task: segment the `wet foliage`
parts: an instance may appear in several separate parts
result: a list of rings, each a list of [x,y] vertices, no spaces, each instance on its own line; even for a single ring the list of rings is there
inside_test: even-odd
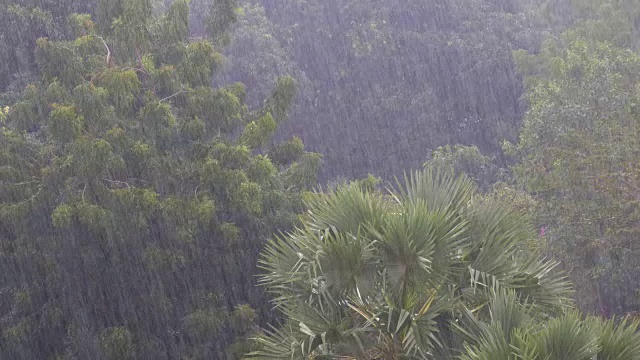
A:
[[[68,39],[38,38],[34,54],[39,79],[22,90],[18,101],[4,109],[0,153],[2,176],[0,216],[2,332],[0,339],[0,357],[15,359],[133,359],[218,358],[242,349],[258,313],[268,309],[261,291],[254,286],[256,256],[262,242],[278,229],[288,229],[301,207],[300,192],[314,181],[320,157],[303,151],[303,146],[274,145],[270,140],[279,123],[285,120],[296,86],[294,79],[280,78],[263,107],[250,111],[244,103],[246,88],[239,83],[211,89],[209,80],[224,60],[209,40],[188,41],[188,1],[175,1],[162,16],[153,17],[150,1],[124,1],[118,4],[107,2],[111,25],[103,32],[90,15],[70,14],[66,31],[75,35]],[[278,152],[277,163],[270,160],[268,152]]]
[[[640,312],[640,248],[636,242],[639,222],[640,8],[639,0],[291,0],[5,0],[0,3],[0,359],[237,359],[251,351],[256,356],[363,356],[368,359],[465,355],[464,359],[570,358],[564,346],[572,346],[572,358],[636,358],[636,322],[614,320]],[[548,276],[565,273],[574,284],[576,308],[591,315],[616,318],[609,322],[571,312],[559,314],[521,297],[520,271],[532,274],[510,247],[472,250],[473,232],[454,241],[456,251],[409,266],[415,270],[449,259],[456,265],[409,281],[401,292],[384,281],[414,257],[402,258],[389,271],[390,248],[381,248],[386,233],[416,235],[393,221],[412,224],[405,210],[395,178],[419,169],[454,178],[465,173],[479,188],[454,218],[471,224],[477,206],[492,204],[518,219],[513,228],[527,229],[517,241],[519,251],[547,263],[560,263]],[[340,194],[383,206],[378,217],[341,227],[362,209],[349,208],[317,225],[315,211]],[[261,250],[274,255],[274,240],[295,247],[298,240],[307,245],[278,267],[258,268]],[[492,273],[494,283],[481,282],[473,259],[488,250],[513,277]],[[315,274],[279,282],[272,277],[302,253]],[[353,304],[359,284],[387,297],[372,297]],[[298,311],[321,305],[329,322]],[[421,215],[434,227],[441,212],[430,210]],[[302,289],[315,295],[293,301],[291,294]],[[274,338],[300,347],[288,354]],[[498,238],[509,234],[484,221]],[[432,283],[437,277],[449,285],[447,292]],[[427,315],[427,327],[408,332]],[[486,296],[469,301],[470,288]],[[383,314],[394,321],[381,322],[371,314]],[[323,304],[320,293],[340,301]],[[419,307],[431,296],[435,307]],[[359,348],[343,337],[362,340]],[[259,275],[265,281],[266,287],[255,286]],[[333,289],[316,288],[328,280]],[[394,229],[379,228],[378,219]],[[359,252],[361,260],[345,261]]]

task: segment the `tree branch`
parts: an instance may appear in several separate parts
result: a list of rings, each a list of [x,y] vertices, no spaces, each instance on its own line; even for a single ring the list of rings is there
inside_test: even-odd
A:
[[[105,40],[101,37],[97,35],[96,35],[102,42],[107,51],[106,62],[108,68],[112,67],[113,61],[111,53],[111,52]]]
[[[103,178],[102,180],[106,181],[107,182],[112,184],[123,185],[127,187],[127,188],[131,188],[130,184],[126,182],[122,181],[115,180],[111,180]]]
[[[180,94],[185,93],[189,93],[194,91],[188,90],[183,90],[164,98],[158,101],[161,102],[167,100]]]

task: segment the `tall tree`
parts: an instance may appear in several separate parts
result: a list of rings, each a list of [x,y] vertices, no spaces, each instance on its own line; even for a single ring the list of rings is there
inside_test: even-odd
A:
[[[547,226],[551,249],[571,270],[572,277],[577,286],[577,298],[583,309],[605,315],[622,314],[639,310],[638,294],[640,274],[640,265],[637,261],[640,251],[636,238],[638,223],[638,189],[640,185],[640,170],[638,166],[640,106],[640,54],[636,51],[638,11],[627,11],[634,1],[613,1],[600,3],[581,1],[581,9],[595,9],[587,19],[580,21],[556,39],[549,39],[539,54],[516,53],[516,59],[522,72],[526,75],[527,95],[530,104],[518,144],[512,150],[522,162],[513,169],[522,186],[544,204],[542,215]]]
[[[71,14],[66,31],[75,34],[73,40],[38,39],[35,57],[38,79],[22,90],[18,101],[2,109],[0,148],[0,357],[10,359],[190,359],[235,358],[231,351],[246,352],[241,341],[226,349],[237,337],[244,338],[253,331],[253,320],[266,314],[262,291],[253,286],[255,263],[263,240],[276,230],[289,228],[301,206],[300,192],[313,183],[320,160],[319,155],[305,152],[299,138],[279,145],[270,140],[279,123],[283,122],[297,86],[292,78],[280,78],[263,107],[250,112],[244,103],[246,93],[241,83],[211,89],[209,80],[222,64],[222,56],[208,40],[189,41],[189,1],[175,0],[162,17],[153,17],[152,1],[142,0],[101,1],[98,24],[87,14]]]

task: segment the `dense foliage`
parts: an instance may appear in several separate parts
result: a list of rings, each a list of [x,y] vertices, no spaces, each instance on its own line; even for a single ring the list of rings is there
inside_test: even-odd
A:
[[[531,23],[525,1],[465,0],[430,1],[360,0],[301,0],[289,2],[260,1],[268,20],[263,22],[254,5],[247,8],[233,37],[238,43],[229,49],[229,57],[233,59],[237,78],[264,86],[274,74],[287,74],[300,79],[304,86],[293,114],[294,120],[282,127],[282,134],[299,136],[310,148],[323,154],[326,160],[321,177],[326,181],[338,176],[353,178],[366,176],[370,172],[389,180],[410,168],[417,168],[431,149],[451,143],[475,144],[483,151],[496,152],[504,138],[515,140],[524,109],[519,99],[524,89],[510,52],[517,49],[534,49],[539,45],[542,27]],[[256,61],[241,60],[247,51],[258,57]],[[247,38],[247,32],[258,30],[261,35]],[[258,64],[269,64],[268,68],[257,71]]]
[[[539,221],[546,227],[551,250],[562,259],[577,285],[577,298],[584,309],[606,316],[639,311],[640,248],[636,242],[640,217],[638,205],[640,135],[638,126],[640,119],[640,55],[637,51],[640,13],[637,1],[615,1],[600,3],[584,1],[578,9],[589,14],[588,20],[580,21],[556,38],[548,39],[539,54],[528,54],[523,50],[514,54],[520,69],[525,75],[529,105],[518,144],[509,148],[520,162],[513,169],[518,182],[542,204]]]
[[[75,35],[67,40],[38,39],[34,52],[36,80],[20,91],[18,101],[3,109],[0,143],[0,261],[3,267],[0,276],[0,358],[15,359],[174,359],[178,358],[209,359],[243,354],[242,344],[252,329],[257,314],[247,303],[265,311],[261,291],[252,285],[259,244],[277,229],[288,229],[301,205],[299,192],[314,182],[319,156],[305,152],[299,138],[273,147],[270,138],[286,114],[295,93],[295,80],[281,77],[263,107],[250,112],[244,103],[245,87],[239,83],[215,89],[208,86],[213,73],[219,69],[224,58],[208,40],[189,40],[188,1],[175,1],[162,16],[154,17],[150,0],[101,1],[99,11],[112,17],[110,23],[95,23],[89,14],[71,14],[64,31]],[[224,349],[238,337],[233,348]]]
[[[472,319],[482,319],[492,314],[488,307],[497,294],[511,290],[516,301],[529,302],[538,315],[556,315],[569,305],[569,286],[560,273],[552,270],[556,264],[545,260],[528,250],[528,239],[537,236],[523,216],[502,206],[492,198],[478,196],[470,179],[439,175],[426,171],[409,176],[403,186],[386,194],[371,192],[357,185],[346,186],[326,194],[314,194],[307,203],[309,212],[301,227],[269,242],[260,261],[266,273],[260,279],[275,296],[274,302],[287,321],[282,327],[259,339],[264,348],[254,354],[259,358],[303,358],[319,356],[377,359],[426,358],[454,359],[475,328],[466,326]]]
[[[607,320],[597,317],[589,317],[583,318],[575,312],[569,312],[559,317],[551,319],[541,319],[534,307],[526,303],[519,303],[514,293],[502,293],[495,297],[489,306],[490,317],[483,322],[472,316],[471,325],[475,332],[465,347],[461,360],[501,360],[524,359],[575,360],[605,359],[610,360],[630,360],[640,358],[640,333],[638,323],[625,319],[621,321]]]
[[[37,67],[35,59],[35,42],[40,37],[60,38],[65,35],[65,30],[66,19],[69,14],[76,12],[83,12],[87,10],[88,6],[87,2],[78,0],[42,1],[22,0],[5,1],[0,4],[0,50],[0,94],[0,105],[4,106],[13,101],[25,85],[37,78]]]
[[[602,317],[640,313],[640,248],[636,242],[639,224],[640,154],[640,0],[294,0],[4,0],[0,6],[0,359],[183,359],[238,358],[261,342],[260,356],[359,356],[381,358],[461,355],[465,359],[637,359],[637,324],[629,320],[602,320],[563,311],[568,299],[564,281],[550,295],[543,279],[559,279],[562,268],[574,284],[578,309]],[[281,312],[273,311],[264,287],[255,287],[256,263],[268,237],[285,232],[267,245],[261,275]],[[422,165],[426,172],[386,193],[382,183]],[[455,177],[465,172],[478,186],[477,194],[468,180],[438,179],[425,175],[433,172]],[[317,185],[317,173],[326,192],[304,193]]]

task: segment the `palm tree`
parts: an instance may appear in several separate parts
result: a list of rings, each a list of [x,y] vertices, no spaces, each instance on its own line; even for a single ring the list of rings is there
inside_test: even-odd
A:
[[[492,301],[490,307],[491,319],[485,323],[469,316],[476,329],[475,337],[477,341],[474,345],[465,344],[466,352],[458,359],[463,360],[622,360],[640,360],[640,334],[637,321],[631,321],[627,318],[619,322],[614,319],[606,320],[591,316],[583,318],[573,310],[559,317],[541,321],[531,306],[520,302],[514,292],[504,292],[497,295]]]
[[[449,359],[478,344],[486,330],[480,325],[491,321],[491,305],[500,294],[511,291],[518,303],[540,316],[560,315],[570,304],[570,286],[562,274],[553,270],[556,264],[530,252],[527,243],[536,233],[523,215],[509,211],[497,201],[477,194],[474,183],[470,179],[425,171],[415,173],[385,193],[370,191],[355,184],[341,186],[325,194],[315,192],[307,201],[308,211],[300,228],[269,240],[259,263],[264,271],[259,281],[274,295],[274,307],[283,314],[285,321],[281,327],[272,329],[257,339],[261,349],[249,357],[265,359]]]

